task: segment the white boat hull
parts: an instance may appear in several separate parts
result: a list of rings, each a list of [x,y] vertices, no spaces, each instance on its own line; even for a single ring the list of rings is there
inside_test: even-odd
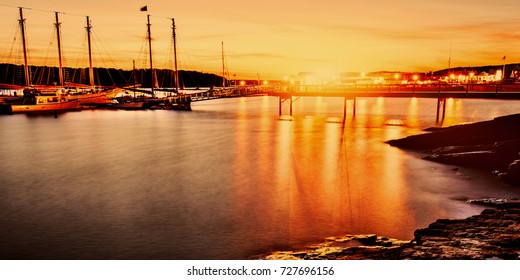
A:
[[[40,104],[30,105],[11,105],[12,113],[33,113],[52,112],[56,111],[77,110],[80,108],[80,100],[72,100],[70,101],[66,101],[55,103]]]

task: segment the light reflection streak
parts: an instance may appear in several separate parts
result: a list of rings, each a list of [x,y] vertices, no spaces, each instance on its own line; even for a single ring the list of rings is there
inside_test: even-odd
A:
[[[275,146],[274,164],[275,169],[274,180],[274,186],[275,188],[274,193],[279,194],[278,201],[280,206],[279,211],[285,219],[282,223],[283,225],[287,225],[287,229],[283,229],[284,235],[289,234],[290,227],[288,224],[291,220],[291,200],[290,191],[294,182],[292,174],[292,149],[293,143],[292,139],[293,127],[293,122],[286,122],[282,121],[277,123],[277,132]]]
[[[383,224],[388,228],[386,230],[391,231],[396,224],[402,224],[404,220],[410,222],[413,218],[406,209],[407,196],[406,192],[410,187],[408,186],[404,171],[404,156],[402,155],[402,151],[394,148],[384,147],[384,152],[382,153],[383,159],[380,167],[382,171],[381,178],[377,181],[386,182],[379,187],[382,196],[384,196],[383,202],[379,210],[383,213],[392,213],[384,216],[385,220]],[[385,135],[385,139],[397,139],[401,137],[402,128],[386,128],[384,131]]]
[[[246,98],[244,97],[240,98],[239,99],[239,117],[242,119],[246,118],[248,113],[247,106]]]
[[[380,126],[384,124],[385,122],[385,101],[383,97],[377,97],[376,100],[375,104],[372,105],[372,109],[371,111],[372,115],[371,117],[373,122],[374,122],[373,126]]]
[[[408,107],[407,121],[407,125],[410,127],[417,127],[420,125],[419,116],[419,111],[418,98],[414,97],[410,99],[410,101]]]
[[[322,96],[320,96],[315,99],[315,106],[314,110],[316,113],[317,114],[323,114],[327,113],[327,104]]]
[[[358,98],[356,102],[356,120],[355,122],[356,126],[365,127],[368,125],[368,116],[367,116],[369,112],[368,108],[367,99],[362,99]]]
[[[443,126],[448,126],[460,124],[465,122],[464,117],[464,105],[462,100],[458,99],[448,98],[445,103],[446,109],[445,119],[443,123]]]
[[[342,135],[343,131],[342,127],[334,124],[326,124],[324,128],[324,136],[321,144],[323,147],[323,167],[320,173],[321,177],[320,181],[322,186],[324,197],[327,201],[325,206],[333,220],[340,220],[342,213],[342,202],[343,185],[342,183],[345,178],[342,176],[346,171],[341,169],[341,165],[344,156],[343,151],[344,144]]]

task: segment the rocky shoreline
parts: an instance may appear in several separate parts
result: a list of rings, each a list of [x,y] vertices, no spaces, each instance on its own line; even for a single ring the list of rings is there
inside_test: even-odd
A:
[[[485,210],[480,214],[464,219],[439,219],[425,228],[415,230],[414,240],[400,240],[374,235],[349,235],[328,238],[323,242],[298,251],[278,251],[263,257],[262,259],[279,260],[359,260],[363,259],[378,260],[396,260],[417,259],[421,260],[468,259],[474,260],[497,259],[520,259],[520,200],[516,198],[489,198],[466,201],[494,208]],[[515,185],[520,185],[520,114],[495,118],[489,121],[443,128],[431,128],[429,133],[388,141],[390,145],[405,149],[415,150],[426,154],[425,159],[450,164],[480,169],[494,174],[501,179]]]
[[[410,136],[405,138],[387,141],[391,146],[419,151],[425,154],[424,159],[455,165],[480,169],[495,174],[501,179],[515,185],[520,185],[520,114],[494,118],[493,120],[443,128],[435,128],[429,129],[430,133]]]
[[[283,251],[275,252],[262,258],[268,260],[478,260],[495,259],[516,260],[520,259],[520,205],[516,205],[517,208],[493,209],[486,209],[480,214],[464,219],[440,219],[423,229],[419,229],[415,231],[413,240],[400,240],[374,235],[347,235],[339,237],[327,238],[324,242],[311,246],[307,249],[296,251]]]

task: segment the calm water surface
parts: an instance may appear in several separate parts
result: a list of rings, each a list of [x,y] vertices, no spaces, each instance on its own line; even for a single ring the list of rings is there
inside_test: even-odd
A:
[[[274,250],[295,248],[333,236],[344,234],[374,233],[404,239],[412,238],[414,229],[428,225],[438,218],[460,218],[479,213],[483,208],[460,201],[465,198],[520,196],[520,191],[480,173],[422,160],[420,155],[388,146],[384,141],[419,133],[426,127],[434,126],[436,99],[358,99],[357,116],[342,125],[342,100],[333,98],[302,98],[294,103],[294,120],[278,116],[278,98],[255,97],[194,103],[192,112],[166,111],[122,111],[98,110],[64,113],[58,117],[17,115],[0,117],[0,258],[8,259],[246,259]],[[446,125],[478,121],[518,112],[519,101],[448,100]],[[392,127],[393,119],[405,125]]]

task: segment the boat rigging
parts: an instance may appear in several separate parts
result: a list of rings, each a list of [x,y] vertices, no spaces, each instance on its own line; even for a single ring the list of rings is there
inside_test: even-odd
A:
[[[27,48],[26,35],[25,24],[25,20],[23,16],[23,8],[19,7],[20,20],[19,20],[21,31],[23,48],[24,62],[25,86],[30,86],[30,79],[28,61]]]

